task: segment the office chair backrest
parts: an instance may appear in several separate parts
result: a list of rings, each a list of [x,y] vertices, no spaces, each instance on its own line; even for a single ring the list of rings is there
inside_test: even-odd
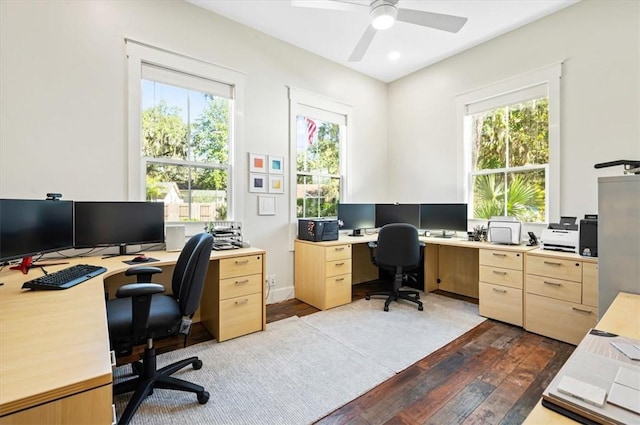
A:
[[[206,276],[213,244],[213,238],[211,234],[205,233],[200,233],[190,238],[185,245],[177,261],[172,278],[172,289],[174,296],[178,302],[182,316],[192,316],[195,312],[199,305]]]
[[[417,266],[420,262],[420,244],[417,230],[414,226],[404,223],[392,223],[384,226],[379,230],[376,257],[376,262],[379,266],[394,267],[410,267]]]

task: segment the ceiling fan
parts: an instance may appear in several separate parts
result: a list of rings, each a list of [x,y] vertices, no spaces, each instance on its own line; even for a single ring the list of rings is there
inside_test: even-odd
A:
[[[467,18],[450,15],[403,8],[398,7],[398,0],[371,0],[369,6],[355,0],[291,0],[291,6],[339,10],[355,11],[359,12],[365,9],[369,10],[370,23],[363,35],[348,59],[351,63],[361,61],[377,31],[387,29],[393,26],[395,21],[399,21],[450,32],[456,33],[466,24]]]

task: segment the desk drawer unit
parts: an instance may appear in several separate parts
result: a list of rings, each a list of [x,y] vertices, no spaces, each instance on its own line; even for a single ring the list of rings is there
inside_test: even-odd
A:
[[[479,256],[479,311],[480,315],[519,326],[523,325],[523,252],[489,249],[480,249]]]
[[[352,288],[352,244],[345,244],[327,245],[320,243],[314,243],[295,240],[295,298],[322,310],[331,308],[350,303]]]
[[[223,258],[216,262],[211,262],[201,304],[201,321],[219,342],[262,330],[264,325],[264,255],[256,254],[227,258]]]
[[[550,253],[546,251],[537,250],[526,255],[525,298],[525,330],[577,345],[589,329],[595,326],[598,317],[597,302],[597,259],[585,259],[575,254],[563,253]]]

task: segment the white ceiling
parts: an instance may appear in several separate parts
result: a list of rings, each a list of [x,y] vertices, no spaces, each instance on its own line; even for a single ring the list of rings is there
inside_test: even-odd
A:
[[[398,7],[466,17],[468,21],[458,33],[450,33],[397,21],[392,28],[377,33],[361,62],[351,62],[347,60],[369,24],[368,8],[358,12],[299,7],[293,7],[290,0],[186,0],[189,2],[274,37],[385,82],[390,82],[432,64],[571,5],[580,0],[399,0]],[[388,56],[391,51],[397,51],[401,56],[396,60],[390,60]],[[365,5],[370,0],[362,0]]]

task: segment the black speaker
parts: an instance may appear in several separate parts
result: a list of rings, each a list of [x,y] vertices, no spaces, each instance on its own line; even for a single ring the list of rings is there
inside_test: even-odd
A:
[[[597,222],[597,218],[587,218],[580,220],[579,237],[579,254],[583,256],[592,257],[598,257],[598,248],[597,237],[598,233]]]

